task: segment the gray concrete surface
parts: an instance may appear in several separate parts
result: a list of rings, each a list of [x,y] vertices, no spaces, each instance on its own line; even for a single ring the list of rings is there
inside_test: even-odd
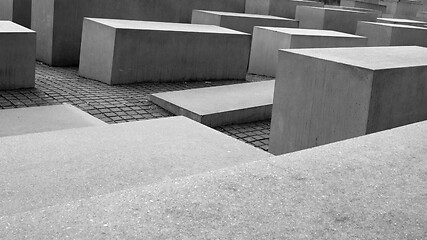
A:
[[[0,21],[0,90],[4,90],[26,88],[34,87],[35,83],[35,68],[36,36],[35,32],[10,21]]]
[[[390,18],[377,18],[377,22],[382,23],[400,24],[407,25],[415,26],[420,27],[425,27],[426,24],[427,26],[427,22],[420,21],[408,19]]]
[[[412,46],[396,47],[339,48],[331,49],[300,49],[280,50],[275,90],[269,147],[269,151],[275,155],[300,150],[404,125],[427,119],[427,48]]]
[[[423,27],[419,27],[407,25],[398,24],[384,23],[368,22],[360,21],[358,24],[356,35],[364,36],[368,38],[367,46],[411,46],[413,45],[418,46],[427,47],[427,28]]]
[[[194,10],[192,17],[192,24],[202,24],[215,25],[251,34],[253,33],[254,26],[264,26],[279,27],[298,28],[298,21],[292,19],[266,15],[240,13],[220,12],[216,11]]]
[[[168,92],[152,94],[150,100],[161,107],[176,115],[182,115],[190,118],[205,125],[213,127],[226,125],[252,122],[270,119],[273,101],[274,85],[274,80],[270,81],[264,81],[252,83],[247,83],[223,86]]]
[[[392,18],[400,18],[417,20],[417,14],[422,7],[422,1],[414,0],[404,0],[400,1],[385,1],[385,2],[387,6],[387,11],[383,16],[383,17]]]
[[[84,22],[79,71],[82,76],[104,82],[111,85],[141,82],[183,81],[210,80],[245,80],[249,58],[251,35],[244,33],[212,25],[205,25],[122,20],[86,18]]]
[[[157,21],[190,23],[192,11],[194,9],[214,10],[221,11],[244,12],[244,0],[164,0],[160,1],[146,0],[53,0],[38,0],[33,2],[32,27],[37,33],[37,59],[53,66],[65,66],[78,65],[79,60],[83,18],[86,17],[123,19],[134,20]]]
[[[385,13],[386,11],[386,6],[378,3],[372,3],[363,1],[353,0],[341,0],[340,3],[341,6],[351,7],[360,8],[371,9],[379,12],[380,13]]]
[[[355,11],[368,12],[372,12],[376,13],[380,18],[382,16],[382,12],[375,10],[366,8],[354,7],[345,6],[329,5],[325,5],[325,8],[336,8],[341,9]]]
[[[106,123],[71,105],[64,104],[62,105],[57,105],[38,107],[11,109],[0,110],[0,137],[42,132],[84,127],[106,125]]]
[[[276,72],[278,56],[278,50],[281,49],[304,48],[319,48],[342,47],[361,47],[366,46],[367,39],[364,37],[333,31],[328,30],[306,29],[279,28],[269,27],[255,27],[254,33],[252,38],[251,51],[248,72],[254,74],[269,76],[276,76]]]
[[[315,29],[332,30],[352,34],[356,34],[357,24],[358,21],[368,21],[375,22],[378,15],[374,12],[358,11],[334,8],[324,8],[314,7],[298,6],[296,12],[296,19],[300,21],[300,28]]]
[[[156,183],[169,179],[191,175],[270,157],[268,153],[216,131],[184,117],[173,117],[160,119],[96,127],[65,130],[0,138],[0,165],[0,192],[4,194],[0,195],[0,216],[7,215],[112,192],[138,186]]]
[[[31,28],[31,12],[32,0],[3,0],[1,1],[0,2],[0,19],[3,20],[9,20],[28,28]]]
[[[295,19],[295,12],[297,6],[309,6],[322,7],[325,5],[321,2],[316,1],[298,0],[246,0],[245,5],[245,12],[248,13],[270,15],[288,18]]]
[[[0,218],[0,238],[5,239],[23,238],[30,235],[32,239],[186,239],[306,239],[335,240],[350,239],[425,239],[427,232],[427,122],[408,126],[320,147],[225,169],[144,187],[135,188],[100,196]]]

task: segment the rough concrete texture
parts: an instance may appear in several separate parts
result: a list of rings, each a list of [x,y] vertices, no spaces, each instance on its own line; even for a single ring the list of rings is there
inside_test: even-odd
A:
[[[400,18],[417,20],[417,14],[422,7],[422,2],[417,0],[411,0],[409,1],[387,1],[383,2],[387,5],[386,13],[382,15],[384,16],[382,17],[391,18]]]
[[[263,82],[237,84],[227,86],[213,87],[160,93],[154,94],[150,96],[151,101],[170,112],[176,115],[183,115],[208,126],[222,126],[230,124],[246,123],[270,119],[273,101],[274,85],[274,81],[261,81]]]
[[[32,0],[3,0],[1,1],[0,2],[0,19],[5,20],[9,20],[28,28],[31,28],[31,12]]]
[[[298,0],[246,0],[245,7],[245,12],[250,13],[276,16],[294,19],[295,15],[296,7],[299,6],[307,6],[322,7],[325,5],[321,2],[316,1]]]
[[[423,27],[419,27],[407,25],[398,24],[384,23],[366,22],[360,21],[358,24],[356,35],[364,36],[368,38],[367,46],[411,46],[413,45],[427,47],[427,28]]]
[[[84,127],[106,125],[104,122],[77,108],[67,104],[62,105],[58,105],[38,107],[25,108],[0,110],[0,137],[42,132]]]
[[[331,5],[325,5],[325,8],[336,8],[341,9],[355,11],[368,12],[372,12],[376,13],[380,18],[382,15],[383,14],[379,11],[378,11],[371,9],[356,7],[343,6]]]
[[[164,0],[160,1],[146,0],[38,0],[33,2],[32,27],[37,33],[37,59],[53,66],[61,66],[78,65],[79,60],[83,18],[88,17],[155,21],[178,22],[189,23],[191,20],[192,9],[199,9],[238,12],[244,12],[244,0]]]
[[[371,3],[362,1],[352,0],[341,0],[340,3],[341,6],[343,6],[359,8],[371,9],[376,11],[380,13],[385,13],[386,11],[386,7],[387,6],[376,3]],[[381,16],[380,14],[379,16]]]
[[[400,24],[407,25],[415,26],[420,27],[425,27],[426,24],[427,26],[427,22],[420,21],[408,19],[389,18],[377,18],[377,22],[382,23]]]
[[[280,50],[273,109],[269,147],[269,151],[275,155],[300,150],[404,125],[427,119],[427,48],[410,46],[404,47],[331,48],[327,49],[302,49]]]
[[[0,138],[0,162],[2,167],[0,171],[0,192],[5,193],[0,196],[0,216],[7,215],[112,192],[138,186],[156,183],[168,179],[180,177],[222,168],[269,157],[270,154],[211,129],[184,117],[175,117],[97,127],[66,130]]]
[[[0,21],[0,90],[4,90],[26,88],[34,87],[35,83],[35,61],[36,33],[33,31],[10,21]]]
[[[279,27],[298,28],[298,21],[291,19],[273,16],[266,15],[252,14],[238,13],[222,12],[214,11],[194,10],[192,17],[192,24],[204,24],[215,25],[251,34],[253,33],[254,26],[264,26]]]
[[[248,72],[254,74],[269,76],[276,76],[276,72],[278,55],[278,49],[305,48],[319,48],[342,47],[361,47],[366,46],[367,39],[364,37],[333,31],[327,30],[305,29],[280,28],[268,27],[255,27],[252,39],[250,60]]]
[[[333,30],[346,33],[355,34],[357,27],[357,21],[368,21],[375,22],[377,17],[377,13],[373,12],[346,10],[347,9],[329,8],[310,7],[302,6],[298,6],[296,12],[296,19],[300,21],[300,28],[314,29]]]
[[[79,72],[82,76],[100,81],[109,84],[120,84],[142,82],[182,81],[209,80],[245,79],[249,57],[251,36],[252,35],[212,25],[204,25],[123,20],[86,18],[84,22]]]
[[[0,237],[4,239],[23,238],[30,235],[32,239],[176,239],[365,239],[425,239],[427,234],[427,122],[408,126],[316,148],[216,171],[165,182],[150,186],[135,188],[100,196],[0,218]]]

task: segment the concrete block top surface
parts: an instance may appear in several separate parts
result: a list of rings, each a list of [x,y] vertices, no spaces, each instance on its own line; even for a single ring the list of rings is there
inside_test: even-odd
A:
[[[10,21],[0,21],[0,33],[34,33],[36,32],[32,30]]]
[[[299,8],[307,8],[312,9],[318,11],[332,11],[343,12],[360,13],[371,13],[373,12],[363,11],[359,11],[355,9],[346,9],[342,8],[328,7],[323,7],[305,6],[296,6]]]
[[[225,28],[213,25],[186,24],[180,23],[157,22],[151,21],[145,21],[125,20],[113,19],[91,18],[85,18],[88,20],[96,22],[113,28],[120,29],[144,30],[153,31],[162,31],[183,32],[187,32],[206,33],[244,35],[249,35],[249,34]]]
[[[415,25],[420,26],[427,25],[427,22],[420,21],[408,19],[390,18],[377,18],[378,22],[393,23],[398,24],[402,24]]]
[[[259,28],[268,30],[282,33],[292,35],[310,36],[329,37],[351,38],[359,38],[363,39],[367,37],[365,37],[341,32],[330,30],[307,29],[291,28],[270,27],[258,27],[258,26],[255,28]]]
[[[334,48],[324,49],[320,48],[314,49],[286,49],[279,50],[286,52],[303,55],[309,57],[325,60],[372,70],[376,70],[400,68],[408,67],[427,66],[427,48],[415,46],[399,46],[395,47],[369,47],[347,48]]]
[[[195,11],[207,13],[215,15],[226,16],[234,17],[251,18],[267,19],[284,20],[290,20],[297,21],[297,20],[286,18],[269,15],[256,14],[246,13],[242,13],[224,12],[216,11],[198,10],[193,10]]]
[[[401,24],[390,23],[380,22],[372,22],[360,21],[364,23],[364,24],[368,24],[382,26],[393,28],[400,28],[415,29],[426,30],[427,32],[427,28],[423,27],[409,25]]]

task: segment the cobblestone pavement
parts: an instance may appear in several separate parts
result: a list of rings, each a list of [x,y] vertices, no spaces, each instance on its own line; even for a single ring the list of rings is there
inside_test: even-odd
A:
[[[0,109],[17,108],[26,107],[51,105],[65,103],[69,103],[110,124],[142,120],[172,116],[172,114],[166,111],[149,101],[149,95],[153,93],[231,84],[242,83],[242,81],[187,82],[173,83],[145,83],[113,86],[80,77],[77,68],[54,68],[37,62],[36,69],[36,87],[31,89],[0,91]],[[256,122],[256,123],[233,125],[218,127],[216,129],[233,137],[251,144],[264,150],[267,150],[270,125],[269,121]],[[264,78],[260,76],[248,75],[247,80],[252,81],[268,80],[271,78]]]

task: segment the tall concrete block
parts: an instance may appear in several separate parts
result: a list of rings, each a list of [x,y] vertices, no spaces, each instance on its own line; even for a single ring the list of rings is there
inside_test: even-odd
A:
[[[298,6],[296,12],[296,19],[300,21],[300,28],[316,29],[333,30],[346,33],[354,34],[356,33],[357,25],[357,21],[370,21],[375,22],[378,15],[374,12],[368,12],[356,11],[334,8],[324,8],[312,7]]]
[[[417,14],[422,10],[423,6],[423,5],[422,1],[416,0],[402,0],[400,1],[385,1],[384,3],[386,4],[387,8],[386,14],[383,15],[383,17],[396,18],[401,18],[412,19],[416,20],[417,18]]]
[[[5,20],[9,20],[28,28],[31,28],[31,10],[32,0],[3,0],[1,1],[0,2],[0,19]]]
[[[182,0],[178,1],[174,0],[164,0],[160,1],[146,0],[47,0],[38,0],[33,2],[32,9],[32,29],[37,32],[37,59],[53,66],[63,66],[78,65],[83,19],[85,17],[111,18],[120,19],[175,22],[189,23],[191,20],[192,9],[199,9],[238,12],[244,12],[244,0]]]
[[[418,27],[406,25],[385,23],[365,22],[359,21],[356,35],[364,36],[368,38],[367,46],[409,46],[413,45],[427,47],[427,28],[422,27]]]
[[[299,6],[309,6],[322,7],[325,5],[321,2],[302,0],[246,0],[245,7],[245,12],[248,13],[261,14],[266,15],[270,15],[294,19],[295,15],[296,7]]]
[[[281,154],[304,149],[380,131],[427,119],[427,48],[412,46],[398,47],[341,48],[319,49],[303,49],[281,50],[279,54],[279,63],[274,96],[269,151],[274,154]]]
[[[360,8],[371,9],[379,12],[382,13],[386,12],[386,7],[387,6],[376,3],[367,2],[363,1],[351,0],[341,0],[340,5],[343,6]]]
[[[251,53],[248,72],[255,74],[269,76],[276,76],[276,72],[278,55],[278,49],[305,48],[319,48],[342,47],[361,47],[366,46],[367,39],[364,37],[333,31],[327,30],[303,29],[282,28],[266,27],[255,27],[254,33],[252,38]]]
[[[291,19],[267,15],[251,14],[240,13],[220,12],[216,11],[194,10],[192,17],[192,24],[202,24],[215,25],[251,34],[253,33],[254,26],[264,26],[281,27],[298,28],[298,21]]]
[[[79,73],[83,76],[110,84],[120,84],[149,81],[153,82],[170,81],[181,81],[204,80],[245,79],[249,57],[251,35],[244,33],[212,25],[206,25],[171,23],[121,20],[86,18],[84,23],[81,50]]]
[[[0,21],[0,90],[4,90],[26,88],[30,88],[35,86],[35,62],[36,32],[9,21]]]

